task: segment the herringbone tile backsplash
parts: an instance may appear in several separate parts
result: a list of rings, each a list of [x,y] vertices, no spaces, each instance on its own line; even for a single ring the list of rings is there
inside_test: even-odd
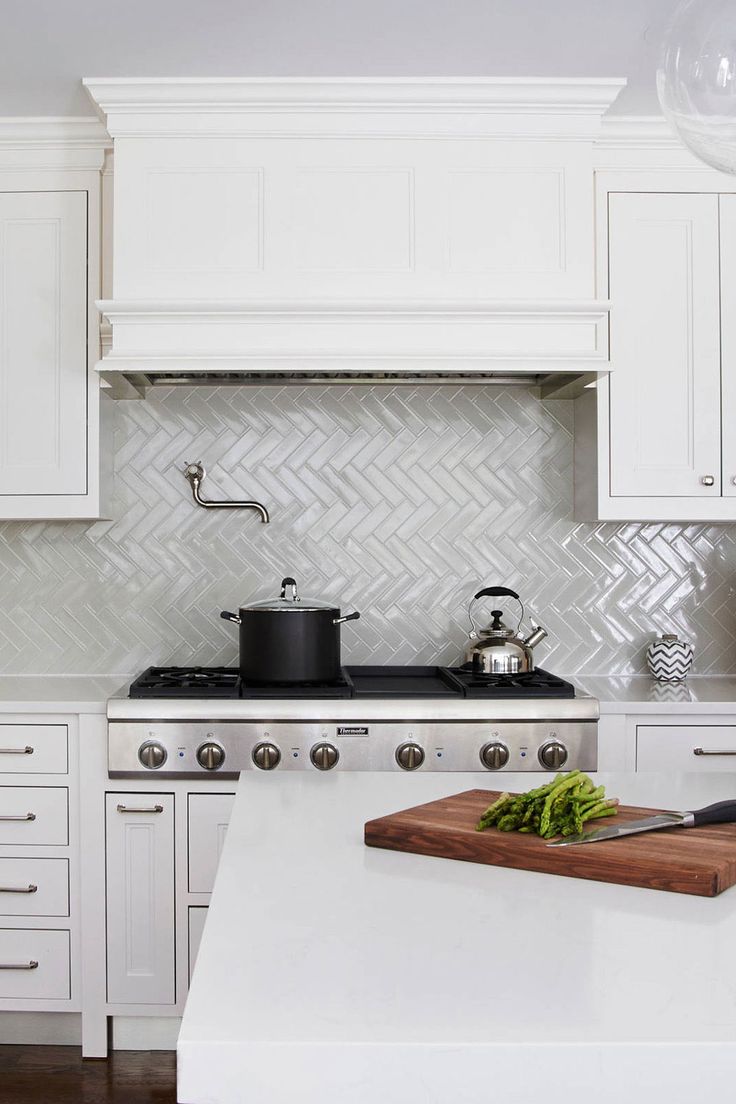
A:
[[[255,388],[191,388],[154,391],[146,401],[116,404],[114,520],[94,523],[1,523],[0,528],[0,673],[134,673],[152,663],[233,664],[237,655],[237,629],[219,619],[219,610],[275,593],[282,575],[295,574],[305,595],[333,600],[345,610],[360,609],[362,619],[343,628],[344,658],[354,663],[457,662],[467,629],[466,605],[478,584],[503,583],[517,589],[551,636],[537,649],[537,662],[561,673],[612,674],[644,670],[644,646],[656,631],[676,630],[695,643],[697,672],[736,672],[736,527],[701,524],[576,524],[572,519],[572,403],[542,402],[525,388],[269,387]],[[201,457],[209,473],[202,492],[211,497],[257,497],[269,507],[273,523],[263,526],[253,512],[203,510],[194,505],[181,466]]]

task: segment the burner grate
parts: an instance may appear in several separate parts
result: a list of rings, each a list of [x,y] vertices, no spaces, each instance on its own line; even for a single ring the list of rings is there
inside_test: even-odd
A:
[[[237,669],[222,667],[192,667],[150,667],[139,676],[130,686],[129,697],[134,698],[238,698],[239,673]]]
[[[513,675],[481,675],[469,667],[389,666],[352,666],[342,669],[342,676],[334,682],[311,684],[260,684],[241,681],[238,668],[216,667],[150,667],[132,683],[129,692],[130,698],[166,698],[193,699],[236,698],[258,700],[296,699],[305,700],[362,698],[401,699],[443,697],[460,697],[494,699],[575,698],[575,689],[570,683],[539,668],[531,672]]]
[[[572,684],[540,668],[527,672],[515,674],[484,674],[476,672],[470,664],[461,667],[448,669],[462,686],[467,697],[482,698],[575,698],[575,689]]]

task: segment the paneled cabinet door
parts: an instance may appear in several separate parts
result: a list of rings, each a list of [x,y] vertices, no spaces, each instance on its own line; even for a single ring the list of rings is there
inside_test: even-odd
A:
[[[175,1000],[174,926],[175,922],[174,861],[174,794],[110,793],[106,795],[107,861],[107,979],[108,1001],[113,1004],[173,1004]]]
[[[612,496],[686,497],[721,496],[719,221],[719,196],[696,194],[614,193],[609,195],[609,292],[611,299],[610,456],[610,492]]]
[[[0,496],[85,495],[87,486],[87,191],[59,192],[0,192],[0,455]]]
[[[722,300],[721,322],[722,360],[722,431],[723,453],[723,495],[729,497],[736,497],[736,194],[722,194],[720,199],[721,296]]]

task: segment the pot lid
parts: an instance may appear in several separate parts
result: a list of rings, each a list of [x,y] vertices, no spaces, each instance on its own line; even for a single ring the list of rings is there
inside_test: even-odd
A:
[[[480,630],[480,635],[484,637],[488,637],[500,639],[509,639],[515,637],[515,633],[513,629],[508,628],[502,621],[502,611],[493,609],[492,614],[493,619],[490,625]]]
[[[256,610],[263,611],[304,612],[327,610],[336,611],[339,616],[339,608],[330,603],[311,599],[302,599],[298,594],[296,580],[291,577],[287,577],[282,580],[280,595],[276,598],[262,600],[242,607],[241,611],[251,611]]]

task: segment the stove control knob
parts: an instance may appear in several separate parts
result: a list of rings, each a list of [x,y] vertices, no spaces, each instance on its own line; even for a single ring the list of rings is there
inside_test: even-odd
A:
[[[252,754],[252,758],[255,765],[262,770],[271,770],[278,766],[281,758],[281,753],[277,746],[272,743],[264,742],[256,745]]]
[[[339,758],[339,753],[336,747],[325,742],[317,744],[311,749],[310,758],[313,765],[318,769],[324,771],[331,769],[335,766]]]
[[[159,768],[166,762],[167,756],[166,749],[158,741],[146,741],[140,747],[138,753],[138,757],[141,764],[148,769],[154,770]]]
[[[539,750],[538,757],[542,766],[550,770],[557,770],[564,765],[568,757],[568,752],[564,745],[557,740],[551,740],[543,745]]]
[[[206,770],[213,771],[220,768],[225,759],[225,751],[219,744],[209,741],[207,741],[199,747],[196,753],[197,762]]]
[[[413,771],[421,766],[425,758],[425,754],[422,748],[417,744],[409,742],[401,745],[397,748],[396,755],[396,760],[399,766],[406,770]]]
[[[483,765],[490,770],[498,770],[504,767],[507,763],[509,759],[509,752],[507,747],[501,742],[494,741],[485,744],[480,751],[480,758]]]

